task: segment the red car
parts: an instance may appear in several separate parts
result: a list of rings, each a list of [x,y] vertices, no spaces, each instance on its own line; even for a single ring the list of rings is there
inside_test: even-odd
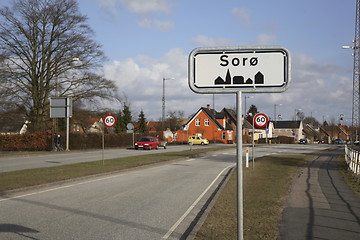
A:
[[[159,142],[157,138],[153,137],[144,137],[137,141],[134,146],[136,150],[141,149],[146,149],[150,150],[154,148],[157,149],[158,149],[159,145]]]

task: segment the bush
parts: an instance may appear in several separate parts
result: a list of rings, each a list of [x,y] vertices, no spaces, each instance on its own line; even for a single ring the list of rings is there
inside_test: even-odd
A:
[[[30,134],[2,135],[0,137],[0,150],[3,151],[46,151],[51,149],[51,135],[49,136],[48,134],[44,133],[28,133]]]

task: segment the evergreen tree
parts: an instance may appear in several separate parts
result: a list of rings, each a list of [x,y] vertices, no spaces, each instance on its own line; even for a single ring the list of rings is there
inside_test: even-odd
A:
[[[119,111],[117,118],[117,122],[115,131],[118,133],[121,132],[126,132],[127,128],[127,124],[132,122],[132,116],[130,108],[127,104],[124,103],[124,106],[122,111]]]
[[[126,130],[126,126],[127,124],[132,122],[132,116],[131,111],[129,106],[125,104],[123,110],[123,117],[122,119]]]
[[[252,104],[249,109],[247,113],[248,116],[251,112],[252,116],[255,116],[258,112],[258,110],[256,106]]]
[[[115,132],[118,133],[122,132],[124,131],[124,127],[123,129],[121,118],[122,120],[122,111],[119,111],[119,112],[116,117],[117,118],[117,122],[115,126]]]
[[[143,133],[147,131],[146,123],[146,119],[143,111],[142,109],[138,117],[138,131]]]

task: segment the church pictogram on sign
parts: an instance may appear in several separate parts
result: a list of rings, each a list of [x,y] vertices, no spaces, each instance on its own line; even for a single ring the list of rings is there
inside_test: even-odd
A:
[[[220,76],[217,77],[214,82],[215,85],[229,85],[233,84],[234,85],[253,84],[257,85],[260,84],[264,84],[264,76],[260,71],[256,73],[253,80],[250,78],[246,79],[242,76],[236,76],[232,77],[230,73],[230,71],[228,68],[226,75],[225,80]]]

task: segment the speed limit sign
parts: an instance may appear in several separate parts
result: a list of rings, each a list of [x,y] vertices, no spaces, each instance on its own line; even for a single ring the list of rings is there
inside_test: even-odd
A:
[[[256,114],[254,118],[254,125],[259,128],[263,128],[267,126],[268,124],[268,118],[265,114],[259,113],[260,114]]]
[[[114,115],[110,114],[108,115],[107,115],[103,118],[103,122],[106,127],[113,127],[116,123],[116,117]]]

